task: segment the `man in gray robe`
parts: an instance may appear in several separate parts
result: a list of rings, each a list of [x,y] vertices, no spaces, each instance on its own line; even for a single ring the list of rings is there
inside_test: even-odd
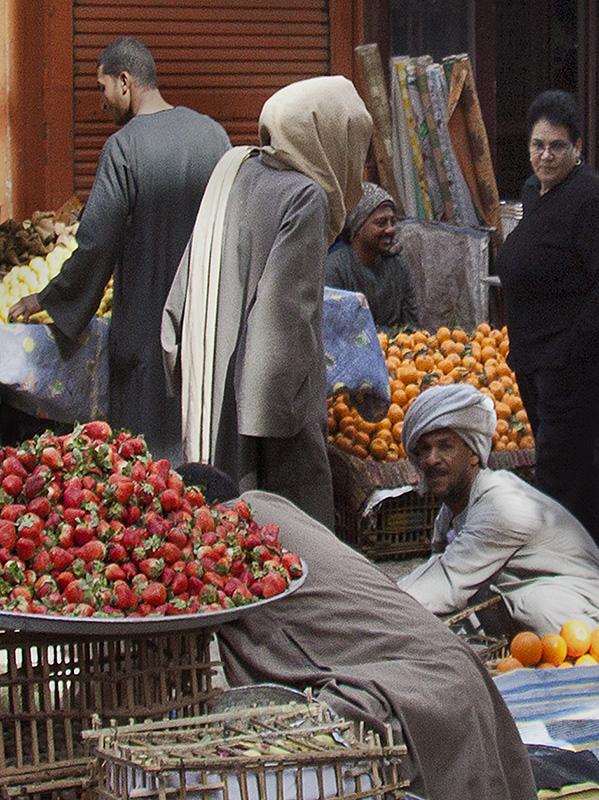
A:
[[[420,328],[416,294],[408,261],[404,254],[398,251],[395,239],[397,213],[393,197],[381,187],[367,181],[364,185],[361,200],[355,208],[348,212],[345,230],[351,243],[342,243],[332,249],[328,256],[325,283],[331,287],[360,292],[366,296],[375,324],[379,330],[388,331],[393,328],[403,328],[414,330]]]
[[[230,145],[226,132],[215,120],[184,107],[173,107],[162,98],[157,85],[155,63],[145,45],[134,39],[118,38],[102,52],[97,65],[98,83],[103,96],[103,105],[121,129],[107,139],[102,150],[94,182],[77,234],[78,248],[63,266],[61,273],[38,294],[28,296],[14,305],[9,314],[10,321],[26,320],[41,308],[46,309],[63,335],[76,340],[96,312],[105,287],[114,271],[114,295],[109,340],[110,396],[108,418],[114,427],[123,427],[145,435],[154,457],[166,457],[178,464],[181,458],[181,425],[180,398],[167,397],[160,341],[160,327],[163,306],[182,254],[192,230],[202,195],[214,166]]]
[[[353,207],[360,197],[362,172],[372,130],[372,120],[352,83],[341,76],[321,76],[285,86],[266,101],[259,119],[260,149],[235,148],[221,159],[210,182],[192,236],[167,303],[163,333],[165,352],[177,349],[180,329],[184,451],[187,461],[209,461],[235,478],[242,490],[258,488],[282,494],[328,527],[334,524],[332,481],[327,453],[326,383],[322,320],[324,276],[327,248],[343,226],[347,207]]]
[[[373,564],[284,498],[255,490],[242,495],[259,524],[274,523],[280,525],[280,539],[286,549],[298,553],[309,567],[305,583],[291,595],[220,627],[217,633],[226,676],[231,685],[273,682],[303,690],[311,686],[317,697],[340,715],[383,733],[385,724],[391,725],[396,741],[404,741],[408,748],[405,774],[415,795],[433,800],[534,800],[536,793],[528,758],[512,718],[485,667],[471,649],[443,624],[397,587]],[[209,484],[207,494],[215,494]]]
[[[599,624],[599,548],[576,518],[558,503],[509,471],[488,469],[486,465],[496,424],[493,400],[473,387],[464,384],[432,387],[419,396],[407,412],[402,433],[402,441],[407,454],[419,469],[427,486],[443,503],[435,522],[432,558],[399,581],[398,585],[431,611],[442,615],[462,610],[477,591],[489,586],[502,595],[514,619],[525,629],[533,630],[542,636],[551,632],[559,633],[563,624],[572,618],[582,621],[593,631]]]

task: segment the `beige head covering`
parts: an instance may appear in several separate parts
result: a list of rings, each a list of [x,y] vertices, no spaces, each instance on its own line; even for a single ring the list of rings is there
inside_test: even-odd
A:
[[[341,76],[322,76],[293,83],[279,90],[265,102],[259,120],[261,155],[266,164],[281,169],[293,169],[303,173],[318,183],[327,194],[330,209],[329,232],[329,243],[333,242],[345,223],[346,210],[358,204],[362,193],[362,173],[372,133],[372,119],[351,81]]]
[[[451,384],[431,387],[418,396],[406,414],[402,430],[402,443],[406,453],[412,462],[417,463],[417,444],[422,435],[441,428],[449,428],[462,438],[467,445],[477,454],[483,467],[487,465],[492,443],[491,438],[496,428],[497,420],[493,399],[469,384]]]

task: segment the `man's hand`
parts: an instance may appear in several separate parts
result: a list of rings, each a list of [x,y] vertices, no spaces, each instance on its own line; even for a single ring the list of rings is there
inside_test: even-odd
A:
[[[21,299],[10,308],[8,314],[8,320],[13,323],[19,321],[20,317],[22,322],[27,323],[32,315],[42,310],[37,298],[37,294],[31,294]]]

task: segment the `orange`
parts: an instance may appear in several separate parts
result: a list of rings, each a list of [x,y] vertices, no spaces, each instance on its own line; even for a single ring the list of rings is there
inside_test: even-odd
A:
[[[382,461],[386,458],[388,451],[388,447],[386,442],[379,438],[374,438],[370,444],[370,453],[376,460]]]
[[[510,646],[510,651],[512,656],[520,661],[523,666],[533,666],[540,662],[543,652],[541,640],[538,635],[531,631],[521,631],[512,640]]]
[[[351,451],[353,455],[359,458],[364,459],[368,457],[368,453],[366,449],[362,446],[355,443]]]
[[[392,430],[393,438],[397,443],[401,443],[401,437],[403,425],[403,421],[398,421],[400,422],[395,423]]]
[[[340,420],[350,414],[350,409],[348,405],[342,402],[336,402],[333,408],[333,415],[336,420]]]
[[[354,439],[354,443],[356,446],[360,446],[367,449],[369,445],[370,441],[370,437],[367,433],[362,430],[358,430],[355,435]]]
[[[559,666],[565,659],[567,655],[567,647],[566,642],[559,634],[553,633],[548,633],[541,639],[542,647],[542,660],[555,666]]]
[[[491,328],[489,324],[485,322],[479,324],[477,328],[477,332],[480,333],[484,336],[488,336],[491,332]]]
[[[442,326],[437,330],[436,337],[439,343],[446,341],[451,338],[451,332],[448,327]]]
[[[337,435],[335,439],[335,445],[340,449],[346,452],[350,452],[353,448],[353,442],[345,436],[341,435]]]
[[[402,388],[394,391],[392,395],[392,402],[400,406],[404,406],[408,399],[405,389]]]
[[[504,396],[505,389],[501,381],[494,380],[489,383],[489,389],[496,399],[501,401]]]
[[[579,667],[580,666],[590,666],[597,665],[597,660],[590,654],[586,653],[577,658],[575,662],[575,666]]]
[[[426,372],[430,371],[435,367],[435,362],[432,356],[428,354],[424,353],[422,354],[418,354],[415,359],[415,364],[418,370],[423,370]]]
[[[404,413],[402,409],[399,405],[395,403],[391,403],[387,412],[387,416],[393,424],[403,419]]]
[[[496,430],[499,435],[503,435],[508,433],[509,429],[509,424],[507,420],[503,419],[498,419],[497,423]]]
[[[454,341],[466,344],[468,340],[468,336],[466,332],[461,329],[457,328],[452,331],[452,337]]]
[[[537,669],[551,669],[555,668],[555,665],[551,663],[547,662],[541,662],[537,667]]]
[[[420,388],[415,384],[409,384],[406,388],[406,394],[409,400],[413,399],[420,394]]]
[[[498,418],[501,419],[509,420],[511,416],[511,411],[508,405],[498,400],[495,404],[495,408]]]
[[[395,344],[393,344],[388,347],[387,352],[387,357],[393,356],[398,357],[400,357],[400,348]]]
[[[481,354],[481,358],[484,363],[491,359],[495,359],[496,350],[493,346],[488,345],[482,347]]]
[[[582,622],[578,620],[570,620],[563,625],[560,634],[566,640],[568,656],[576,658],[588,652],[592,639],[591,633],[586,625]]]
[[[507,656],[497,663],[496,668],[498,672],[506,672],[523,667],[523,664],[517,659],[512,656]]]
[[[398,368],[396,373],[398,378],[406,385],[414,383],[418,380],[418,370],[413,361],[403,361]]]
[[[593,630],[591,634],[591,643],[589,648],[589,652],[599,663],[599,627]]]
[[[520,440],[520,449],[533,449],[535,446],[534,436],[530,435],[524,435]]]

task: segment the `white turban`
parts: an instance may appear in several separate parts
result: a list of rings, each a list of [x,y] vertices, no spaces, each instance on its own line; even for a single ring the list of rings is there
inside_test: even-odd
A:
[[[402,430],[402,443],[405,451],[410,460],[417,465],[417,445],[421,436],[435,430],[447,428],[458,434],[480,459],[481,466],[486,467],[491,449],[492,436],[496,429],[497,419],[493,399],[469,384],[434,385],[420,394],[407,411]]]

